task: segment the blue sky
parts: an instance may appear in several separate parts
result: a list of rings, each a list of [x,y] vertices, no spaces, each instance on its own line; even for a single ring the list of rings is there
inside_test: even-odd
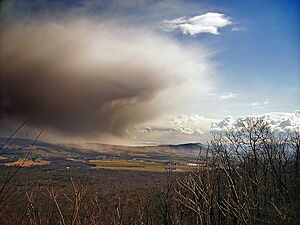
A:
[[[233,24],[220,29],[220,35],[202,34],[195,36],[189,36],[178,34],[178,38],[187,42],[195,42],[204,43],[212,49],[216,51],[214,58],[218,66],[218,70],[217,79],[219,92],[224,93],[229,92],[237,94],[237,97],[233,99],[224,106],[226,112],[215,114],[214,116],[221,116],[227,113],[234,116],[250,114],[258,114],[272,111],[291,112],[299,108],[300,104],[300,36],[300,1],[194,1],[195,4],[199,4],[202,12],[218,12],[223,13],[231,18]],[[249,105],[253,104],[256,107],[247,107],[247,103]],[[188,16],[194,16],[196,13],[192,13]],[[239,31],[232,31],[235,27]]]
[[[300,97],[300,50],[299,1],[236,1],[226,5],[222,1],[216,3],[216,7],[220,7],[221,11],[230,16],[236,24],[232,25],[240,28],[240,32],[224,32],[215,40],[209,40],[214,47],[223,50],[215,57],[221,64],[219,71],[222,73],[222,83],[230,90],[241,94],[246,101],[261,102],[269,98],[269,103],[262,112],[266,110],[277,111],[295,111],[300,104],[299,95]]]

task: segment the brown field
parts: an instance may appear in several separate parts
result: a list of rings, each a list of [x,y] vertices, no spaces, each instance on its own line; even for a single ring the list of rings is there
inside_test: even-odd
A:
[[[35,166],[46,165],[50,164],[50,161],[42,160],[36,160],[34,161],[29,159],[24,161],[24,159],[20,158],[22,159],[18,159],[18,160],[13,162],[3,163],[3,165],[8,166],[22,166],[26,167]]]
[[[68,157],[68,158],[65,159],[67,160],[77,162],[87,162],[84,160],[73,158]]]
[[[88,161],[96,165],[97,166],[95,167],[111,169],[124,170],[145,171],[154,172],[166,172],[170,171],[170,169],[169,165],[161,163],[153,162],[146,162],[130,160],[92,160]],[[171,166],[172,171],[179,172],[186,172],[191,170],[191,168],[186,166]]]

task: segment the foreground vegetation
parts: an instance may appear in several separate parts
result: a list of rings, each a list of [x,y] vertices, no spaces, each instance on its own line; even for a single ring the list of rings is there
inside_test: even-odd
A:
[[[119,170],[93,170],[85,168],[71,169],[50,169],[50,165],[42,165],[39,173],[36,169],[24,168],[12,171],[6,168],[1,170],[0,209],[0,223],[5,224],[153,224],[199,224],[216,225],[263,224],[299,224],[300,218],[300,180],[299,176],[300,146],[300,133],[296,131],[288,135],[271,132],[269,125],[261,119],[250,119],[239,122],[239,129],[230,129],[226,132],[214,134],[206,151],[199,154],[199,166],[193,170],[185,173],[174,173],[170,170],[166,173],[141,172],[136,170],[150,166],[136,162],[93,162],[102,167],[110,167],[133,168],[137,171]],[[161,170],[160,164],[155,165]]]

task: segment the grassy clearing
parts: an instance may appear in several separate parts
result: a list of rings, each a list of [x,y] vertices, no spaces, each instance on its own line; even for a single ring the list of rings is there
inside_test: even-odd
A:
[[[169,166],[165,164],[152,162],[143,162],[127,160],[90,160],[90,162],[96,165],[96,167],[111,169],[126,170],[142,171],[159,172],[168,172],[169,168]],[[172,170],[172,171],[181,172],[189,171],[190,169],[189,167],[183,166],[178,166],[174,167],[173,165]]]
[[[45,165],[50,164],[50,161],[42,160],[36,160],[34,161],[29,159],[25,160],[25,163],[23,158],[21,158],[16,161],[7,163],[4,163],[4,165],[9,166],[22,166],[27,167],[34,166]]]

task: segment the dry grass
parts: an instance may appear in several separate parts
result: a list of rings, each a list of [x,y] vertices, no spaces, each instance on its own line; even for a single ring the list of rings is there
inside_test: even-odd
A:
[[[13,162],[5,163],[2,165],[9,166],[22,166],[27,167],[34,166],[45,165],[50,164],[50,161],[42,160],[35,160],[35,161],[28,159],[24,161],[24,159],[20,158],[22,159],[18,159],[18,160]]]
[[[68,157],[67,159],[66,157],[67,160],[77,162],[83,162],[83,163],[87,161],[85,160],[73,158]]]
[[[145,162],[126,160],[90,160],[90,162],[96,165],[96,167],[111,169],[126,170],[142,171],[157,172],[168,172],[169,170],[169,166],[165,164],[152,162]],[[177,167],[172,166],[173,170],[177,172],[182,172],[189,171],[192,169],[191,168],[184,166],[175,166]]]

